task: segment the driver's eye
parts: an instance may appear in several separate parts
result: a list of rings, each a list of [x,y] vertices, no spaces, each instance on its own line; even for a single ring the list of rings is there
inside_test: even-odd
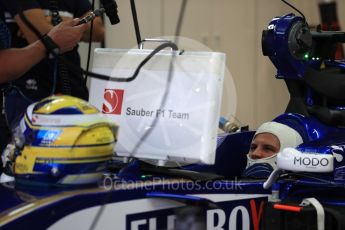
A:
[[[275,152],[277,151],[273,148],[275,147],[269,146],[264,146],[264,150],[270,152]]]

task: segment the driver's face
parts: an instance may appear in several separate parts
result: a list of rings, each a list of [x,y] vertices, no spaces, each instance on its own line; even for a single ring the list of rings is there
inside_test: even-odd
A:
[[[251,144],[250,149],[248,154],[251,159],[259,159],[269,157],[279,152],[280,147],[280,143],[278,138],[274,135],[270,133],[261,133],[257,135],[256,135]]]

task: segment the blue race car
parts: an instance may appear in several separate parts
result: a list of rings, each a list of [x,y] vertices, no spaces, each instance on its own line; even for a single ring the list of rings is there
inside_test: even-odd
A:
[[[127,164],[115,161],[108,166],[108,171],[97,186],[72,188],[27,187],[22,184],[2,183],[0,187],[0,228],[5,229],[21,229],[28,226],[38,229],[153,229],[310,229],[345,229],[344,211],[345,207],[345,166],[344,162],[345,148],[345,95],[344,72],[345,64],[340,60],[334,60],[334,43],[345,41],[345,33],[339,32],[310,31],[304,17],[289,14],[273,19],[263,33],[262,42],[263,53],[270,58],[277,69],[277,78],[285,80],[291,96],[286,112],[274,120],[289,125],[303,134],[304,143],[296,148],[286,149],[277,155],[277,169],[273,171],[268,179],[250,179],[241,177],[246,165],[246,158],[254,131],[244,131],[224,134],[219,136],[215,164],[210,166],[200,165],[189,165],[182,168],[160,168],[138,161]]]

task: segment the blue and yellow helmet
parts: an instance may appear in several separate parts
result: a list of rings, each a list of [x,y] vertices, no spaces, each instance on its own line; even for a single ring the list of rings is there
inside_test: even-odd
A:
[[[42,183],[62,185],[88,184],[97,182],[101,177],[106,168],[107,163],[112,158],[116,138],[117,126],[111,122],[93,106],[89,103],[83,100],[69,96],[51,96],[29,106],[18,126],[22,140],[21,149],[15,159],[13,169],[15,177],[17,181],[29,181],[35,183]]]

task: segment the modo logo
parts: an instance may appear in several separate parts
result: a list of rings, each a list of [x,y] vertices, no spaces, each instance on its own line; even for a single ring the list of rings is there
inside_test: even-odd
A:
[[[323,167],[328,166],[329,162],[330,161],[326,158],[322,158],[308,157],[294,157],[294,165],[303,165],[308,167],[312,167],[323,166]]]
[[[121,114],[124,91],[125,90],[119,89],[105,89],[104,92],[104,100],[102,108],[102,112],[106,114],[114,114],[119,115]]]

